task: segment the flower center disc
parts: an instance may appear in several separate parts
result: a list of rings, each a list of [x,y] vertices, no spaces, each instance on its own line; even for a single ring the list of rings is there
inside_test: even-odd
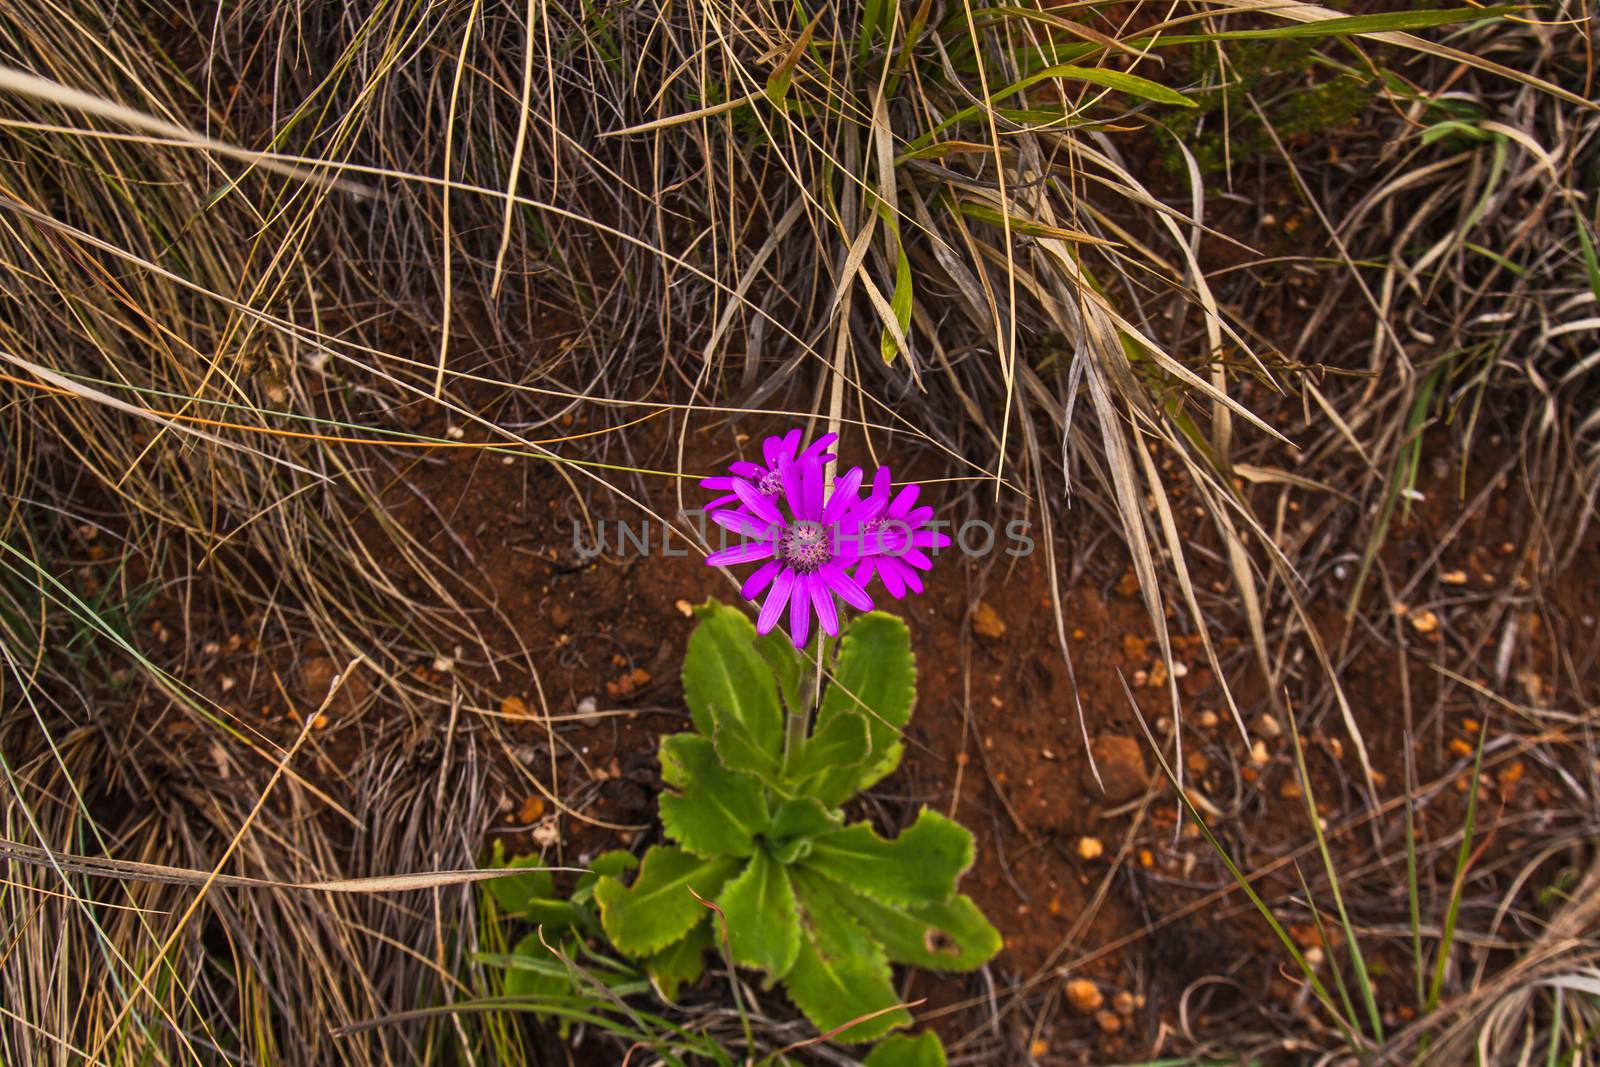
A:
[[[818,522],[798,521],[790,525],[782,537],[782,551],[784,559],[795,571],[804,574],[813,573],[832,558],[826,532]]]

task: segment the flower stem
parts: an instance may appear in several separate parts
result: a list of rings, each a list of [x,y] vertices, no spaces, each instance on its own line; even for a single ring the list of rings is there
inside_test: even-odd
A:
[[[814,670],[805,673],[800,680],[797,705],[787,710],[785,742],[785,761],[792,760],[805,740],[809,731],[811,717],[821,690],[825,637],[819,630],[807,651],[812,663],[802,662],[801,666],[802,672],[810,664]]]

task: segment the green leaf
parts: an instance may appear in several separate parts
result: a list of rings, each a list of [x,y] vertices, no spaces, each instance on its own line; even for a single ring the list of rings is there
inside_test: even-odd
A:
[[[1198,106],[1196,102],[1179,92],[1152,80],[1125,72],[1103,68],[1090,68],[1064,64],[1049,67],[1017,83],[1000,94],[1004,96],[1039,81],[1052,78],[1087,82],[1155,102],[1193,108]]]
[[[725,768],[719,759],[711,741],[697,734],[682,733],[665,737],[659,745],[663,780],[681,792],[661,795],[658,808],[665,833],[690,853],[707,858],[723,855],[749,857],[755,849],[754,836],[766,829],[769,822],[765,791],[758,779]]]
[[[629,851],[617,849],[605,852],[594,858],[587,871],[578,877],[571,899],[576,903],[586,903],[593,899],[593,887],[601,877],[609,877],[619,879],[639,866],[638,857]]]
[[[800,931],[793,892],[785,868],[762,849],[741,874],[728,883],[717,902],[727,923],[730,954],[737,965],[764,969],[774,979],[780,978],[789,970],[799,949]]]
[[[895,328],[886,323],[880,335],[880,356],[886,364],[892,363],[901,348],[902,340],[908,338],[914,298],[914,287],[911,267],[901,239],[897,217],[886,207],[880,210],[892,239],[896,264],[895,283],[889,303]]]
[[[549,871],[534,869],[525,874],[492,879],[486,882],[485,887],[502,914],[509,917],[521,917],[526,915],[533,900],[553,897],[553,879]],[[523,855],[506,859],[503,842],[496,839],[488,865],[494,868],[542,868],[543,862],[539,856]]]
[[[546,946],[535,931],[523,937],[514,946],[504,983],[504,994],[509,997],[550,996],[571,993],[573,986],[571,976],[566,966]]]
[[[717,755],[724,765],[756,776],[768,784],[775,784],[781,776],[781,759],[753,736],[740,719],[726,712],[719,705],[711,704],[708,709],[713,721],[713,729],[710,735]]]
[[[795,68],[809,45],[816,28],[822,18],[823,12],[819,11],[809,24],[805,27],[783,60],[767,79],[765,92],[770,102],[780,110],[785,106],[789,88]]]
[[[975,969],[994,957],[1002,946],[1001,937],[972,899],[963,893],[941,903],[921,906],[889,905],[838,887],[839,906],[849,911],[883,946],[890,961],[940,971],[966,971]]]
[[[780,630],[775,629],[764,635],[759,635],[754,642],[757,652],[767,664],[778,684],[780,695],[786,707],[792,711],[809,710],[799,708],[802,673],[802,664],[800,655],[787,635]]]
[[[705,915],[707,908],[694,897],[712,899],[744,863],[735,857],[703,859],[671,846],[653,846],[647,853],[631,888],[612,877],[602,877],[595,887],[594,896],[600,907],[603,929],[614,945],[625,954],[637,957],[655,954],[688,934]]]
[[[834,680],[823,695],[812,735],[825,736],[834,718],[847,713],[859,714],[866,720],[871,740],[870,758],[862,764],[837,768],[823,775],[807,790],[829,808],[839,807],[857,791],[870,787],[896,768],[901,756],[900,733],[910,720],[915,700],[916,667],[906,626],[897,616],[875,611],[858,616],[845,631],[832,672]]]
[[[974,853],[972,835],[958,823],[924,807],[914,825],[892,840],[881,839],[867,823],[857,823],[814,839],[804,866],[869,897],[888,903],[915,905],[940,903],[953,896],[957,880],[972,864]]]
[[[714,945],[712,917],[708,909],[704,909],[706,917],[692,929],[688,935],[644,960],[643,964],[661,998],[667,1002],[674,1002],[681,986],[697,981],[703,970],[703,953]]]
[[[799,952],[784,982],[789,997],[819,1030],[826,1032],[876,1011],[894,1008],[841,1031],[833,1040],[849,1043],[869,1042],[897,1027],[910,1024],[910,1015],[904,1008],[895,1008],[899,1002],[888,963],[880,946],[847,913],[809,894],[809,883],[826,881],[802,870],[791,871],[800,906],[801,935]]]
[[[683,669],[684,694],[697,730],[705,736],[715,736],[714,704],[725,716],[738,721],[753,744],[776,759],[782,748],[783,716],[773,682],[772,671],[754,645],[757,636],[753,625],[743,612],[711,600],[694,609],[700,621],[690,638]],[[729,764],[737,769],[747,769],[738,764]]]
[[[783,803],[774,814],[769,827],[763,836],[767,848],[780,863],[788,864],[796,862],[809,854],[813,838],[837,829],[842,821],[842,816],[825,808],[813,797],[796,797]]]
[[[863,1061],[863,1067],[947,1067],[947,1058],[941,1042],[935,1033],[927,1031],[914,1036],[902,1035],[892,1035],[874,1047]]]
[[[851,712],[836,712],[820,725],[802,744],[787,765],[783,777],[788,782],[798,784],[831,770],[842,770],[858,766],[871,754],[871,732],[864,716]]]

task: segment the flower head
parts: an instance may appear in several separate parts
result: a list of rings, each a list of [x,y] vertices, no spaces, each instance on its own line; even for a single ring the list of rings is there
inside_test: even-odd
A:
[[[824,485],[824,465],[810,448],[796,460],[780,452],[776,465],[781,491],[770,496],[752,479],[735,475],[729,484],[741,507],[713,511],[713,521],[747,540],[710,554],[706,563],[715,566],[762,561],[744,583],[740,594],[753,601],[766,589],[757,623],[758,633],[770,633],[787,607],[789,635],[796,647],[803,647],[810,632],[813,611],[823,633],[838,635],[839,622],[835,596],[862,611],[871,610],[872,600],[848,572],[866,553],[882,549],[883,536],[866,528],[880,507],[875,500],[862,500],[858,492],[864,476],[859,468],[850,469],[829,491]]]
[[[880,534],[879,551],[861,558],[853,574],[855,581],[864,588],[874,575],[881,579],[887,591],[896,599],[902,599],[908,589],[921,594],[923,587],[918,571],[931,570],[932,563],[925,550],[949,546],[951,538],[929,526],[935,512],[931,506],[915,506],[921,489],[917,484],[907,484],[896,494],[892,493],[891,473],[888,467],[881,467],[875,472],[868,501],[875,503],[874,515],[865,523],[865,532]]]
[[[752,484],[763,497],[775,501],[782,493],[784,486],[779,464],[783,458],[797,464],[813,460],[820,464],[825,464],[837,458],[827,449],[838,440],[836,434],[825,434],[801,451],[802,429],[795,427],[782,436],[768,436],[762,443],[763,464],[740,460],[729,465],[730,475],[703,478],[699,484],[704,488],[721,491],[725,494],[706,504],[707,511],[725,507],[742,508],[740,500],[733,491],[735,481],[742,479]]]

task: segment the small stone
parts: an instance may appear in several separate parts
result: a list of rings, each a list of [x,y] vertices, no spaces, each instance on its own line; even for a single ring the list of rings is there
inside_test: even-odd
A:
[[[1127,633],[1122,636],[1121,640],[1123,653],[1127,660],[1133,662],[1142,662],[1148,658],[1148,643],[1144,638],[1132,633]]]
[[[1110,1034],[1118,1033],[1122,1028],[1122,1020],[1112,1011],[1101,1011],[1095,1014],[1096,1024],[1103,1033]]]
[[[1417,632],[1425,635],[1434,633],[1438,630],[1440,623],[1439,617],[1431,610],[1425,610],[1412,615],[1409,619],[1410,624]]]
[[[1313,946],[1305,951],[1304,956],[1308,965],[1314,969],[1321,967],[1325,960],[1325,952],[1320,946]]]
[[[586,696],[578,702],[575,711],[580,716],[591,716],[595,714],[597,710],[597,702],[595,696]]]
[[[1065,987],[1066,998],[1073,1009],[1081,1014],[1090,1015],[1100,1010],[1104,1003],[1104,997],[1095,983],[1087,979],[1078,978],[1069,980]]]
[[[1126,1017],[1131,1016],[1136,1007],[1136,1001],[1134,995],[1130,992],[1125,990],[1115,993],[1112,999],[1112,1008],[1119,1016]]]
[[[1264,765],[1270,760],[1270,755],[1264,742],[1258,739],[1252,744],[1249,757],[1252,764],[1259,766]]]
[[[313,719],[311,725],[313,730],[321,731],[327,729],[330,724],[330,717],[325,713],[317,713]]]
[[[1299,782],[1292,778],[1287,778],[1281,784],[1278,791],[1280,797],[1287,800],[1298,799],[1303,796],[1303,791]]]
[[[1159,688],[1167,682],[1169,676],[1165,661],[1156,661],[1148,672],[1147,685],[1151,688]]]
[[[684,618],[691,618],[693,615],[693,605],[687,600],[681,598],[675,601],[675,608]]]
[[[1079,837],[1076,846],[1076,853],[1083,860],[1090,861],[1100,858],[1104,853],[1104,844],[1099,838],[1091,836]]]
[[[1259,733],[1264,737],[1274,739],[1281,737],[1283,733],[1282,727],[1272,715],[1263,713],[1257,720],[1256,725]]]
[[[1004,622],[994,608],[985,602],[980,601],[974,610],[972,616],[972,629],[977,636],[989,640],[1000,640],[1007,630]]]
[[[1205,709],[1200,712],[1197,718],[1197,722],[1200,727],[1208,730],[1216,728],[1219,723],[1219,716],[1213,711],[1209,709]]]
[[[643,687],[651,681],[652,677],[649,672],[641,668],[634,668],[629,676],[635,688]]]
[[[440,655],[435,657],[432,663],[432,670],[441,674],[447,674],[452,672],[454,668],[454,661],[452,657]]]
[[[500,711],[503,716],[514,718],[525,718],[529,716],[529,710],[526,704],[519,696],[509,695],[502,699],[500,706]]]
[[[1050,1046],[1048,1042],[1042,1038],[1035,1038],[1031,1043],[1029,1047],[1029,1054],[1031,1058],[1038,1059],[1048,1055],[1050,1051]]]
[[[231,676],[224,675],[220,678],[219,685],[222,692],[226,693],[232,690],[237,684],[236,680]]]
[[[1466,585],[1469,579],[1467,572],[1463,570],[1454,569],[1442,572],[1440,576],[1440,580],[1443,584],[1455,586]]]
[[[545,802],[541,797],[534,795],[525,798],[518,811],[516,821],[520,824],[526,825],[534,823],[543,816],[545,809]]]
[[[1469,758],[1473,756],[1475,750],[1472,744],[1461,738],[1454,738],[1449,741],[1448,746],[1450,752],[1454,755],[1460,758]]]
[[[542,848],[547,848],[555,844],[559,837],[557,829],[553,821],[543,823],[533,828],[530,835],[534,843]]]

